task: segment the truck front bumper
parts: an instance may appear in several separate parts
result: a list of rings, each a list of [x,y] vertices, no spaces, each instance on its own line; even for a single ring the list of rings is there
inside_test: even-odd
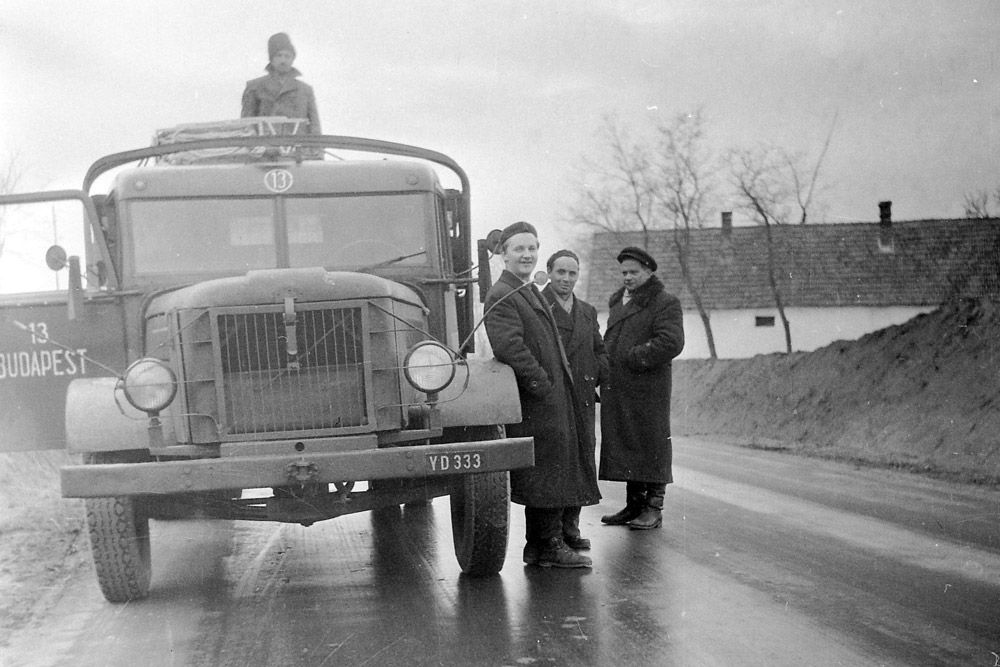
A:
[[[324,484],[399,478],[423,478],[462,474],[503,471],[534,466],[533,438],[527,437],[341,452],[321,452],[308,454],[210,458],[179,461],[78,465],[63,467],[61,471],[62,497],[96,497],[165,494],[215,490],[275,487],[309,483]]]

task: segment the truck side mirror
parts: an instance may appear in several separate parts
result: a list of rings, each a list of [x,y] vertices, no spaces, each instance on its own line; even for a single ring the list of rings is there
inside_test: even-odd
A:
[[[493,255],[499,254],[500,250],[500,242],[503,234],[502,230],[494,229],[488,233],[486,241],[489,252]]]
[[[46,265],[53,271],[58,271],[64,268],[67,264],[67,254],[64,248],[59,245],[53,245],[46,250],[45,257]]]
[[[52,271],[58,271],[68,266],[69,270],[68,291],[68,320],[75,320],[82,310],[83,302],[82,276],[80,258],[74,255],[68,257],[64,248],[58,245],[53,245],[46,251],[45,258],[46,264]]]

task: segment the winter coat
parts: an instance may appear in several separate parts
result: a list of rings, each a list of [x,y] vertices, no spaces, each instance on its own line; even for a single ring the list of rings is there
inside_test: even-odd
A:
[[[522,287],[522,282],[509,271],[504,271],[488,293],[485,302],[485,327],[495,358],[513,368],[518,387],[522,414],[521,423],[507,425],[507,434],[512,437],[534,437],[535,467],[511,471],[511,498],[513,502],[531,507],[554,508],[595,504],[601,498],[594,473],[593,454],[584,438],[580,437],[582,427],[576,410],[571,373],[562,348],[553,317],[545,300],[533,285]]]
[[[596,389],[608,379],[608,362],[603,339],[600,334],[596,308],[574,296],[572,312],[567,312],[560,303],[552,287],[548,285],[541,292],[549,301],[573,376],[578,413],[583,424],[581,435],[587,442],[592,459],[596,446],[595,421]]]
[[[610,314],[604,339],[608,355],[610,372],[608,384],[601,390],[601,433],[600,479],[657,483],[672,483],[672,452],[670,430],[671,360],[681,352],[684,344],[683,316],[679,300],[667,291],[655,274],[635,290],[628,304],[622,305],[623,288],[615,292],[610,299]]]
[[[322,134],[314,92],[312,87],[296,78],[302,74],[294,67],[287,77],[279,77],[273,73],[268,65],[269,74],[247,82],[242,101],[241,117],[268,116],[277,116],[291,118],[306,118],[309,122],[308,133],[313,134]]]

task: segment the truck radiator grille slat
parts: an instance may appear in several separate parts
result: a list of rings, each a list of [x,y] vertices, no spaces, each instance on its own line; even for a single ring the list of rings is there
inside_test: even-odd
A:
[[[306,310],[297,311],[294,327],[296,346],[289,346],[286,334],[294,329],[287,327],[282,312],[227,313],[218,315],[218,325],[228,433],[245,434],[344,428],[365,425],[368,420],[365,383],[362,316],[360,308]]]

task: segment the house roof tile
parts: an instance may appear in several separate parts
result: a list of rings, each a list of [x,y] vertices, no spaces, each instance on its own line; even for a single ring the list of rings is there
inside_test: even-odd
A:
[[[892,221],[888,236],[878,223],[851,223],[771,226],[776,263],[776,280],[786,306],[811,307],[840,306],[935,306],[957,291],[982,291],[983,280],[996,280],[994,258],[992,277],[983,277],[983,258],[1000,254],[1000,218],[972,219]],[[691,231],[690,267],[705,306],[712,310],[774,307],[774,298],[769,285],[767,230],[762,226],[736,226],[726,236],[719,227]],[[606,309],[608,296],[620,286],[617,253],[624,245],[644,245],[642,232],[598,233],[593,236],[586,295],[597,307]],[[651,232],[647,249],[659,262],[658,275],[679,298],[685,308],[696,308],[691,291],[683,283],[672,230]]]

